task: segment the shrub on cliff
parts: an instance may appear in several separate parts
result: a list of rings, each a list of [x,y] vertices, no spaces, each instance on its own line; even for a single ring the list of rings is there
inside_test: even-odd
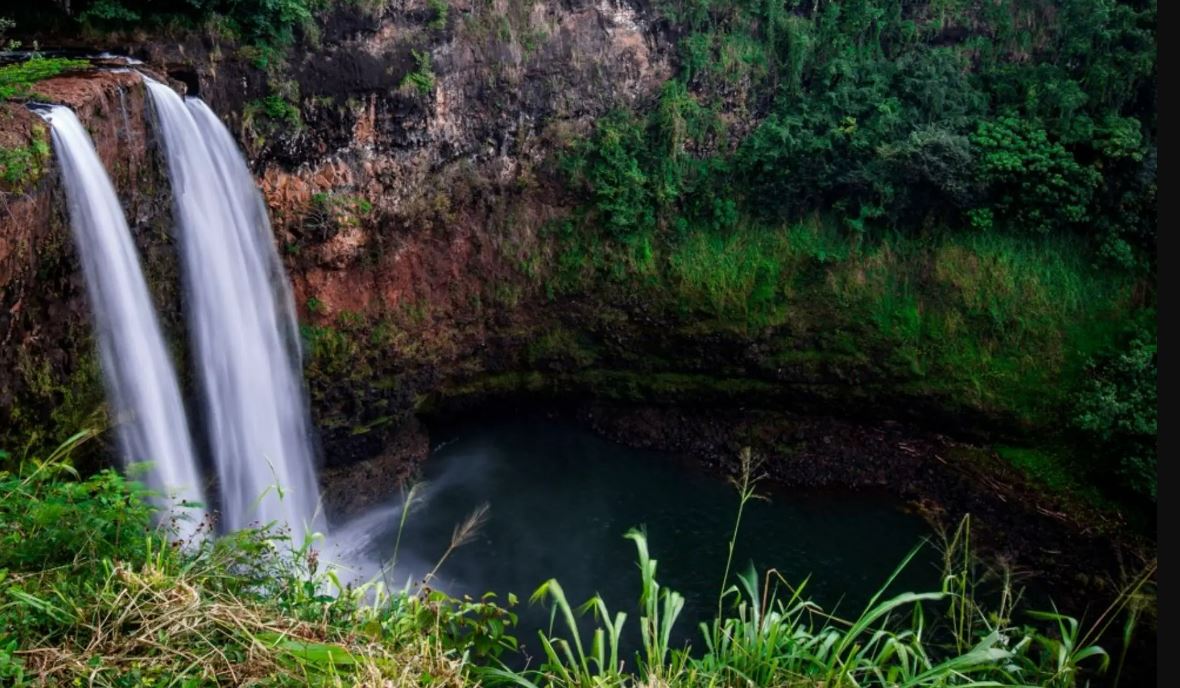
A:
[[[47,135],[44,128],[40,127],[32,130],[32,139],[28,144],[11,147],[0,145],[0,192],[23,192],[41,176],[50,158],[50,152]]]
[[[1148,333],[1140,333],[1123,349],[1097,357],[1088,364],[1087,381],[1077,397],[1073,421],[1100,464],[1117,475],[1126,489],[1155,501],[1157,494],[1157,415],[1158,385],[1155,338]]]
[[[75,0],[52,7],[35,10],[14,10],[22,24],[40,28],[52,27],[59,31],[72,27],[97,32],[174,29],[199,27],[211,21],[231,31],[245,44],[268,51],[290,45],[299,31],[310,30],[313,25],[313,12],[328,6],[328,0]]]
[[[655,223],[654,204],[647,175],[642,168],[641,160],[645,144],[639,122],[627,113],[618,111],[599,120],[591,138],[578,144],[561,162],[572,181],[590,195],[601,226],[614,236],[620,237],[649,231]]]

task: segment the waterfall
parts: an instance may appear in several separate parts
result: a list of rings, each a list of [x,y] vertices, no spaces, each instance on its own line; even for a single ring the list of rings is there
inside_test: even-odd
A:
[[[145,77],[169,170],[186,284],[188,318],[198,375],[202,385],[209,442],[218,476],[224,525],[235,530],[257,522],[289,526],[296,546],[308,531],[324,531],[310,443],[307,404],[302,381],[296,322],[286,277],[275,248],[264,203],[242,155],[225,127],[200,98],[182,98],[168,87]]]
[[[159,494],[158,505],[169,508],[167,497],[205,504],[179,389],[125,217],[111,182],[84,127],[69,108],[56,105],[41,114],[49,122],[67,199],[73,232],[91,304],[104,376],[114,418],[119,419],[118,432],[124,462],[150,461],[144,482]],[[180,536],[189,537],[204,514],[203,510],[189,510],[190,520],[178,520]]]

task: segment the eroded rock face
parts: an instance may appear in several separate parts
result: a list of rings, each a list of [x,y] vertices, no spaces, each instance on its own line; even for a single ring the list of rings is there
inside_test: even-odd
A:
[[[60,441],[85,426],[101,422],[103,394],[92,339],[89,309],[47,125],[23,104],[0,103],[0,144],[9,150],[22,148],[32,152],[34,162],[18,180],[0,191],[0,363],[0,436],[7,450],[20,450],[27,443]],[[85,124],[120,195],[166,330],[174,335],[179,329],[179,288],[175,280],[175,256],[170,247],[169,200],[154,153],[146,115],[141,77],[131,72],[93,71],[46,80],[36,85],[39,98],[73,107]]]
[[[248,56],[211,38],[147,45],[136,56],[161,69],[195,74],[201,94],[237,133],[253,165],[272,214],[277,246],[285,259],[301,317],[327,345],[312,345],[309,380],[328,467],[379,454],[397,422],[371,432],[364,429],[388,417],[406,419],[422,396],[433,392],[445,378],[516,366],[520,348],[551,325],[531,306],[544,289],[533,261],[553,258],[540,229],[549,221],[564,216],[574,204],[551,167],[553,153],[588,130],[601,114],[652,100],[672,73],[672,49],[643,3],[614,0],[522,3],[499,0],[488,4],[452,2],[444,23],[427,2],[396,2],[372,13],[341,6],[322,18],[318,41],[304,43],[266,73],[248,64]],[[282,102],[298,105],[298,116],[282,110]]]
[[[573,206],[547,164],[553,152],[591,127],[596,116],[652,98],[671,73],[671,48],[640,1],[451,3],[444,23],[425,1],[392,2],[374,13],[340,4],[321,20],[319,36],[291,49],[285,60],[260,69],[249,51],[207,34],[103,48],[136,56],[156,75],[170,75],[177,89],[197,90],[238,134],[271,210],[277,246],[285,258],[302,321],[327,331],[352,322],[351,348],[335,359],[310,351],[309,379],[327,465],[342,465],[376,456],[393,441],[417,401],[451,375],[510,368],[540,322],[528,306],[542,286],[521,264],[531,256],[547,256],[541,227]],[[102,399],[85,297],[52,156],[36,179],[6,191],[0,228],[0,422],[7,447],[45,427],[68,435]],[[89,129],[124,203],[169,338],[178,352],[182,381],[191,391],[170,218],[170,191],[153,143],[143,86],[137,73],[103,71],[48,80],[37,88],[48,100],[73,106]],[[5,104],[0,143],[48,141],[44,124],[21,105]],[[298,109],[276,113],[266,107],[269,95]]]
[[[671,72],[669,52],[638,5],[604,1],[598,2],[510,4],[502,1],[476,9],[463,4],[452,4],[446,28],[430,28],[431,12],[424,3],[407,3],[359,26],[342,26],[335,17],[326,22],[322,48],[290,60],[291,80],[297,84],[304,126],[300,131],[275,130],[260,136],[257,120],[242,125],[242,136],[258,166],[261,186],[275,214],[278,237],[283,246],[311,246],[307,254],[289,261],[301,303],[315,296],[326,317],[344,310],[375,317],[413,301],[430,301],[433,310],[448,312],[471,300],[479,285],[464,285],[473,278],[482,282],[501,267],[504,243],[534,242],[537,228],[564,206],[540,166],[562,142],[586,130],[598,115],[652,96]],[[366,212],[331,207],[330,232],[314,236],[325,196],[348,207],[363,200]],[[406,81],[427,57],[434,80],[431,87],[416,88]],[[491,236],[496,215],[515,205],[518,212]]]

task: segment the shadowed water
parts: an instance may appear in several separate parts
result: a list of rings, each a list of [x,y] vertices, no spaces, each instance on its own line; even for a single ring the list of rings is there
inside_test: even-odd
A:
[[[209,443],[217,473],[224,525],[231,530],[269,521],[290,527],[296,546],[306,532],[324,530],[314,472],[306,399],[301,377],[296,323],[287,281],[276,251],[264,203],[242,155],[225,126],[199,98],[182,98],[167,86],[145,78],[156,115],[157,131],[167,159],[186,286],[186,305],[198,379],[202,388]]]
[[[526,602],[528,595],[547,578],[558,578],[573,605],[600,592],[611,610],[629,612],[628,647],[638,642],[637,608],[640,586],[634,544],[623,536],[632,526],[645,526],[661,584],[683,593],[687,602],[674,637],[700,644],[697,624],[713,616],[738,502],[737,492],[721,478],[670,454],[625,448],[575,426],[560,423],[515,421],[474,423],[452,430],[423,467],[427,486],[417,507],[411,509],[401,541],[397,570],[387,578],[398,587],[410,576],[419,579],[445,551],[453,527],[481,502],[490,503],[490,517],[473,542],[453,552],[432,584],[453,594],[515,593],[521,598],[519,638],[536,651],[536,630],[548,624],[548,611]],[[745,571],[751,561],[761,572],[773,567],[794,584],[813,574],[808,594],[829,609],[855,617],[907,554],[929,533],[924,523],[889,500],[865,495],[805,494],[765,488],[766,499],[748,504],[734,555],[734,571]],[[336,532],[335,543],[349,542],[372,562],[389,558],[394,550],[401,502],[374,511]],[[933,548],[927,548],[896,581],[895,589],[938,589]]]
[[[122,207],[89,135],[69,107],[55,106],[42,113],[51,126],[55,152],[60,165],[75,242],[85,278],[112,416],[116,418],[124,462],[150,462],[143,479],[149,487],[161,494],[156,503],[167,508],[173,499],[205,503],[181,396]],[[185,509],[191,520],[179,524],[180,536],[188,537],[204,513],[199,509]]]

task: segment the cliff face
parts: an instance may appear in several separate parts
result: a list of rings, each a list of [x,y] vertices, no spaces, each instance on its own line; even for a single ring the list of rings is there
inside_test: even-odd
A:
[[[342,36],[292,68],[302,98],[305,128],[289,138],[281,132],[273,142],[242,133],[259,162],[262,188],[283,224],[280,239],[288,245],[310,244],[307,257],[292,263],[298,287],[308,298],[315,296],[328,314],[345,310],[374,316],[421,298],[436,306],[469,301],[507,243],[531,241],[539,224],[561,206],[538,167],[563,139],[584,130],[596,116],[650,94],[670,71],[664,54],[634,7],[603,2],[559,9],[539,2],[505,25],[508,8],[483,8],[480,16],[457,4],[449,28],[436,30],[405,22],[415,12],[376,21],[371,32]],[[415,66],[413,51],[430,55],[432,87],[402,85]],[[315,237],[317,194],[330,194],[326,238]],[[290,150],[307,150],[308,156],[292,169]],[[355,206],[358,198],[366,202],[362,213]],[[368,282],[363,289],[354,288],[358,279]]]
[[[604,1],[565,3],[450,3],[444,18],[426,2],[396,3],[374,12],[340,7],[321,19],[321,33],[260,70],[249,52],[209,38],[151,43],[135,55],[195,87],[240,137],[272,212],[277,244],[285,259],[309,338],[308,375],[327,465],[347,464],[380,453],[419,402],[447,381],[518,368],[528,343],[558,326],[557,309],[534,308],[544,288],[538,277],[552,257],[541,231],[547,221],[564,216],[573,205],[551,169],[552,154],[610,110],[651,100],[672,72],[672,48],[640,3]]]
[[[0,188],[0,393],[0,435],[6,449],[17,453],[27,444],[59,441],[90,421],[91,413],[101,406],[103,396],[91,332],[90,311],[47,127],[40,117],[19,103],[0,104],[0,145],[27,160]],[[167,332],[175,339],[180,330],[179,298],[170,233],[169,201],[148,128],[142,82],[136,74],[107,71],[52,79],[37,85],[39,98],[72,106],[88,128],[99,154],[119,191]]]
[[[272,212],[277,244],[287,263],[301,317],[310,326],[309,378],[328,463],[346,463],[377,454],[419,399],[450,377],[515,367],[517,350],[547,324],[522,306],[534,299],[538,286],[521,265],[546,253],[539,229],[571,206],[546,164],[552,152],[610,110],[650,98],[671,72],[670,49],[640,4],[601,2],[453,4],[443,18],[425,2],[402,2],[371,12],[340,6],[321,20],[323,30],[263,69],[252,52],[212,36],[191,36],[120,48],[204,97],[240,137]],[[67,435],[102,398],[82,283],[45,128],[23,105],[5,104],[0,143],[8,147],[41,143],[40,171],[5,189],[5,210],[0,222],[0,339],[5,340],[0,405],[6,447],[59,422]],[[87,125],[121,195],[169,334],[181,359],[185,348],[172,244],[167,183],[154,149],[142,86],[136,74],[107,71],[48,80],[37,87],[44,99],[71,105]]]
[[[380,455],[389,445],[410,446],[399,433],[414,413],[450,400],[516,392],[638,401],[739,403],[837,412],[923,415],[935,423],[949,412],[934,398],[903,398],[894,383],[905,373],[874,362],[872,351],[849,357],[810,354],[824,349],[823,332],[752,332],[705,326],[651,301],[652,291],[617,289],[574,295],[555,293],[551,277],[562,256],[546,228],[576,206],[554,166],[554,155],[612,109],[650,105],[672,72],[673,39],[642,2],[601,0],[564,3],[451,3],[445,15],[425,2],[396,3],[374,11],[340,5],[319,20],[319,32],[262,66],[257,52],[210,34],[101,46],[142,59],[147,67],[206,99],[239,137],[271,209],[277,246],[287,265],[308,344],[306,368],[326,465],[339,467]],[[0,226],[1,337],[21,345],[5,348],[1,412],[8,447],[48,426],[68,435],[102,399],[80,279],[50,158],[43,172],[6,192],[8,208]],[[123,198],[186,383],[185,340],[170,233],[168,188],[155,152],[139,79],[132,73],[101,73],[46,81],[37,88],[46,98],[72,104],[90,128]],[[4,141],[31,141],[38,118],[10,103]]]
[[[289,60],[290,79],[276,79],[298,95],[303,124],[295,130],[249,117],[240,118],[242,137],[258,166],[261,185],[278,221],[280,243],[289,249],[296,287],[307,298],[315,297],[327,316],[343,311],[377,316],[420,299],[448,311],[471,300],[510,244],[532,241],[540,224],[563,205],[541,165],[555,148],[609,110],[649,96],[670,73],[667,50],[650,30],[640,11],[625,3],[593,3],[473,6],[453,3],[445,28],[431,28],[426,4],[410,3],[354,27],[339,16],[328,20],[320,50]]]
[[[452,315],[475,297],[512,244],[533,241],[539,225],[562,206],[539,167],[561,140],[585,129],[597,115],[650,94],[670,72],[666,54],[635,8],[603,2],[557,7],[542,2],[525,8],[453,6],[446,28],[429,28],[426,5],[388,12],[359,29],[339,27],[329,19],[320,51],[292,59],[289,69],[298,94],[303,123],[296,131],[246,118],[241,134],[258,166],[261,186],[277,218],[278,240],[293,255],[290,264],[298,293],[317,301],[325,316],[348,312],[375,317],[423,300],[440,316]],[[406,80],[413,74],[432,74],[432,84],[415,86]]]

